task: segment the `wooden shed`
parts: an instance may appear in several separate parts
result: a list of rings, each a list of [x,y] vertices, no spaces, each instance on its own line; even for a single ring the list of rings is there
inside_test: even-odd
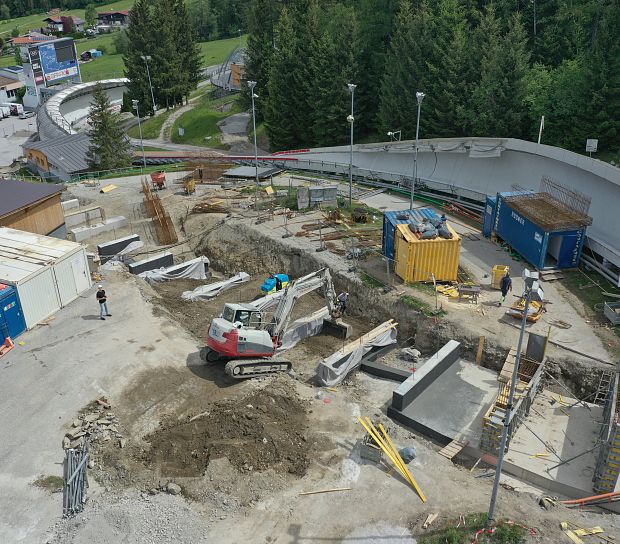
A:
[[[59,238],[65,238],[66,234],[65,221],[61,203],[61,196],[64,186],[56,184],[34,183],[0,179],[0,227],[7,227],[37,234]]]

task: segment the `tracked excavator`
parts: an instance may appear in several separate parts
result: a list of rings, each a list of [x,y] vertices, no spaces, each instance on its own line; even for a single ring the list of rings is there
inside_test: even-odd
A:
[[[344,337],[348,336],[349,326],[342,322],[329,268],[324,268],[289,283],[278,297],[279,301],[273,316],[270,320],[266,318],[265,312],[251,303],[226,303],[221,316],[213,320],[209,326],[206,359],[209,363],[226,362],[225,372],[234,378],[241,379],[288,371],[292,368],[291,362],[275,356],[282,343],[282,338],[288,327],[295,304],[301,296],[322,288],[329,315],[325,320],[326,325],[335,329]]]

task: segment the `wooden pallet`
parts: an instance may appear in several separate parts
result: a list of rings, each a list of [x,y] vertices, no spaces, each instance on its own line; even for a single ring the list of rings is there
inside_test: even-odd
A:
[[[551,270],[553,271],[543,271],[539,272],[539,276],[541,280],[546,282],[550,282],[562,279],[564,278],[563,274],[559,271]]]
[[[459,442],[459,441],[455,439],[450,442],[449,444],[439,451],[439,455],[441,455],[450,460],[457,456],[467,445],[468,441],[463,442]]]

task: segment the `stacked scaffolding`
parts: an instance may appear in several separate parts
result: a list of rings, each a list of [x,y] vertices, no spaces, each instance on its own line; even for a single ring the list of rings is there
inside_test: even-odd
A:
[[[618,368],[610,377],[606,397],[604,401],[603,421],[599,438],[601,446],[593,479],[595,491],[602,493],[614,492],[618,488],[620,466],[620,362]]]
[[[164,245],[168,245],[178,242],[178,237],[170,216],[165,210],[163,204],[158,195],[153,193],[150,186],[147,181],[143,177],[142,185],[144,196],[144,202],[146,210],[148,216],[153,219],[153,223],[155,227],[156,234],[159,244]]]
[[[498,377],[500,383],[499,390],[496,400],[484,416],[482,426],[482,433],[479,446],[481,451],[497,456],[499,452],[504,422],[507,415],[511,379],[514,368],[516,356],[516,349],[511,349],[504,364],[502,371]],[[532,403],[541,386],[541,378],[544,363],[522,355],[520,364],[511,422],[509,428],[506,450],[508,448],[511,440],[524,419],[528,416]]]

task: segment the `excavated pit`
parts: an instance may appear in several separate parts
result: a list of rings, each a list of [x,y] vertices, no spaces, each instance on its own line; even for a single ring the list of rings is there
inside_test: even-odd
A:
[[[364,284],[356,275],[347,271],[346,264],[341,263],[339,271],[330,266],[337,289],[351,292],[347,316],[363,318],[376,324],[392,318],[399,322],[399,344],[413,345],[425,355],[431,355],[448,341],[453,339],[462,343],[463,357],[475,361],[479,337],[449,319],[428,317],[403,303],[400,298]],[[224,222],[204,236],[193,249],[197,255],[206,255],[211,261],[212,267],[226,274],[235,274],[241,269],[251,274],[265,274],[265,271],[282,270],[294,277],[299,277],[326,266],[323,255],[301,250],[260,232],[251,226],[240,222]],[[602,371],[609,370],[609,366],[572,356],[550,347],[548,354],[547,370],[565,385],[579,399],[596,392]],[[485,342],[483,365],[495,371],[500,370],[511,347],[504,339],[487,337]]]

